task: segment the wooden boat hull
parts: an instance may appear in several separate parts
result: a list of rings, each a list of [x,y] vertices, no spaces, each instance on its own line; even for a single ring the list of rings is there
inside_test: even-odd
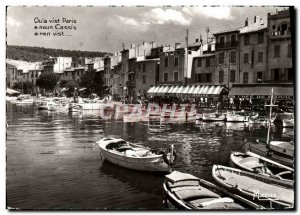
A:
[[[236,168],[255,173],[272,177],[272,178],[280,180],[284,182],[285,181],[289,184],[293,178],[294,171],[292,168],[285,166],[266,158],[260,156],[251,152],[244,153],[236,152],[232,152],[230,156],[230,163],[231,167]],[[275,176],[280,173],[284,173],[281,177]]]
[[[260,204],[266,205],[269,208],[271,204],[273,208],[294,208],[294,188],[292,184],[288,185],[279,181],[273,179],[269,177],[256,174],[240,170],[234,168],[226,167],[218,165],[214,165],[212,170],[212,174],[215,181],[221,186],[232,192],[250,199],[254,200]]]
[[[294,161],[293,157],[281,154],[281,153],[274,152],[266,148],[266,145],[260,144],[250,144],[248,148],[248,150],[263,157],[265,157],[269,159],[284,165],[289,167],[293,167],[294,165]]]
[[[163,185],[164,193],[164,201],[165,205],[169,205],[170,202],[176,209],[197,210],[218,210],[216,209],[223,210],[227,209],[232,210],[237,209],[239,210],[244,209],[243,207],[233,201],[233,199],[227,198],[223,198],[218,194],[211,190],[205,187],[201,186],[200,181],[204,181],[192,175],[175,171],[170,174],[166,176],[166,179]],[[180,179],[177,181],[171,181],[167,178],[175,174],[179,174]]]
[[[278,141],[271,141],[270,144],[270,149],[276,152],[292,157],[294,156],[294,147],[290,142]]]
[[[100,147],[100,154],[102,158],[114,164],[125,168],[142,171],[161,172],[170,172],[171,168],[164,160],[162,154],[160,155],[151,156],[147,157],[138,157],[122,154],[112,150],[107,149],[106,147],[109,143],[101,142],[101,139],[98,143]]]

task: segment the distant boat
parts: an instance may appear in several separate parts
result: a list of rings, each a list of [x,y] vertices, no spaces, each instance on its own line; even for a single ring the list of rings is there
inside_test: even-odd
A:
[[[213,113],[209,113],[207,114],[203,113],[202,118],[203,121],[208,122],[223,121],[225,121],[225,115],[224,115],[220,113],[217,112]]]
[[[283,119],[282,121],[284,129],[286,127],[294,127],[294,118],[290,119]]]
[[[163,152],[159,150],[149,149],[151,148],[141,146],[131,143],[127,142],[122,139],[108,138],[104,138],[97,142],[99,145],[102,157],[108,161],[116,165],[131,169],[143,171],[164,172],[170,172],[172,166],[175,162],[177,156],[174,150],[169,150],[172,152]]]
[[[294,208],[294,186],[281,181],[276,180],[270,177],[265,176],[233,168],[218,165],[214,165],[212,171],[213,177],[218,184],[228,190],[244,197],[252,200],[259,204],[265,205],[266,207],[278,209],[287,208]]]
[[[212,190],[216,187],[215,185],[198,178],[190,174],[183,173],[178,171],[175,171],[170,174],[165,176],[165,181],[163,185],[164,191],[165,201],[164,199],[165,204],[171,203],[175,207],[179,209],[198,210],[240,210],[245,208],[238,204],[234,202],[233,198],[226,197],[222,197],[217,193]],[[203,186],[204,185],[212,185],[208,188]]]
[[[27,99],[17,100],[16,99],[14,103],[18,105],[27,104],[33,104],[34,100],[33,102],[33,99],[29,98]]]
[[[248,114],[250,113],[246,113],[241,111],[242,112],[227,112],[225,116],[225,121],[228,122],[248,122],[250,117],[252,117]]]
[[[249,124],[262,124],[266,125],[269,121],[269,119],[267,117],[263,116],[259,116],[255,117],[250,117],[249,120]]]
[[[232,152],[230,156],[231,166],[235,167],[255,173],[272,177],[272,178],[285,181],[290,184],[292,180],[294,175],[294,169],[291,168],[283,165],[261,156],[251,152],[244,153],[236,152]]]
[[[55,102],[51,101],[43,101],[38,107],[39,110],[42,110],[55,111],[56,109],[57,104]]]

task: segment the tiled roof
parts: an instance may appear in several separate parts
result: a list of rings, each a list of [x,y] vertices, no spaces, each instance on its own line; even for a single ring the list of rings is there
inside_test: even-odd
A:
[[[265,29],[267,29],[267,26],[263,24],[262,25],[260,24],[251,24],[248,26],[242,27],[240,30],[240,34],[243,34],[253,32],[259,31]]]
[[[212,34],[216,35],[229,33],[238,31],[239,32],[242,27],[236,27],[234,28],[223,30]]]

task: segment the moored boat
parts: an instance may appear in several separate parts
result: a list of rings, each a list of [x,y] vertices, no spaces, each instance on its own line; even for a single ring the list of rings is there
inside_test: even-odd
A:
[[[286,166],[293,167],[294,165],[294,156],[290,156],[285,153],[281,153],[278,147],[274,147],[276,146],[271,147],[272,143],[276,142],[277,141],[272,141],[268,144],[270,145],[264,144],[252,144],[254,143],[249,144],[248,150],[263,157],[265,157],[273,161],[277,162]],[[280,149],[283,151],[284,151],[284,149]],[[277,148],[278,150],[275,149]]]
[[[284,128],[289,127],[294,127],[294,118],[290,119],[283,119],[282,122]]]
[[[249,114],[241,111],[242,112],[227,112],[225,116],[225,121],[228,122],[248,122],[250,117],[252,117]]]
[[[163,185],[165,198],[164,201],[165,204],[171,203],[175,207],[179,209],[198,210],[209,210],[207,209],[216,210],[240,210],[245,208],[240,205],[235,203],[233,199],[228,197],[222,197],[217,193],[203,186],[205,184],[211,184],[190,174],[183,173],[178,171],[174,171],[170,174],[165,176],[165,181]]]
[[[218,184],[223,187],[230,191],[249,199],[253,200],[259,204],[265,205],[266,207],[278,209],[279,208],[294,208],[294,188],[293,184],[288,184],[282,181],[277,180],[270,177],[249,172],[233,168],[223,166],[219,165],[214,165],[212,171],[213,177]]]
[[[51,101],[43,101],[38,107],[39,110],[42,110],[55,111],[56,109],[57,104],[55,102]]]
[[[290,141],[291,142],[283,141],[270,141],[270,146],[269,146],[272,151],[283,154],[283,155],[290,156],[292,159],[294,156],[294,143]]]
[[[163,152],[159,150],[152,149],[127,142],[122,139],[108,138],[104,138],[97,142],[100,148],[101,156],[108,161],[116,165],[131,169],[143,171],[164,172],[170,172],[172,166],[175,162],[177,156],[172,146],[170,152]]]
[[[217,113],[209,113],[207,114],[203,113],[202,118],[202,120],[208,122],[221,121],[225,121],[225,115],[224,115],[220,113],[216,112]]]
[[[280,180],[285,181],[290,184],[293,178],[294,170],[294,169],[291,168],[278,163],[271,160],[263,157],[251,152],[244,153],[238,152],[232,152],[230,156],[230,162],[232,167],[235,167],[240,169],[249,171],[255,173],[272,177],[272,178]]]

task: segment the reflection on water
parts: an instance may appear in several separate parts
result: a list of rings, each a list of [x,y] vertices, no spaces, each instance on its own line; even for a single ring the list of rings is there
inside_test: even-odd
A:
[[[173,169],[190,173],[207,180],[212,181],[211,168],[213,164],[222,164],[227,165],[230,151],[243,151],[247,141],[266,140],[267,129],[263,126],[244,123],[231,123],[217,122],[207,123],[199,121],[195,123],[181,124],[175,124],[159,127],[159,131],[148,129],[148,123],[143,122],[133,123],[125,123],[113,120],[107,121],[100,118],[97,111],[88,111],[79,113],[38,111],[35,106],[18,106],[7,103],[7,122],[9,126],[7,132],[7,206],[15,208],[28,209],[128,209],[165,209],[162,203],[162,184],[164,179],[163,175],[132,171],[114,165],[100,159],[99,150],[96,141],[105,136],[120,137],[132,142],[155,148],[167,148],[173,143],[178,155],[177,162]],[[294,129],[279,129],[273,126],[271,136],[275,139],[293,140]]]

